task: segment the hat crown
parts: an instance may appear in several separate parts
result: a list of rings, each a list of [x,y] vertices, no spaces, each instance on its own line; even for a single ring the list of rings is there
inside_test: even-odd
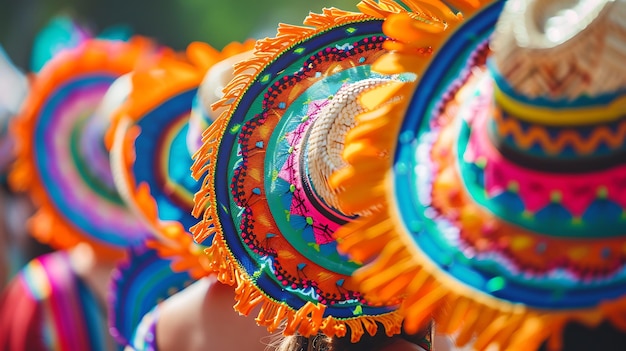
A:
[[[594,0],[588,1],[564,0],[545,2],[534,0],[513,0],[506,3],[496,26],[490,46],[493,53],[488,65],[493,82],[494,101],[491,122],[491,136],[499,150],[508,158],[525,167],[552,172],[583,172],[610,168],[620,162],[626,150],[625,128],[626,94],[626,67],[622,63],[626,58],[624,46],[626,39],[626,0]]]
[[[311,192],[316,194],[322,202],[329,206],[341,216],[353,216],[362,214],[349,211],[341,206],[338,191],[330,186],[329,179],[332,174],[346,165],[342,157],[346,134],[349,130],[355,126],[357,116],[368,111],[366,107],[360,103],[360,94],[381,86],[394,80],[386,77],[366,79],[343,86],[316,114],[316,120],[310,128],[310,132],[304,141],[307,155],[306,160],[309,164],[307,178],[310,178]]]
[[[494,63],[498,71],[515,92],[529,98],[546,97],[553,100],[573,101],[582,96],[593,97],[623,92],[626,87],[626,67],[622,63],[626,57],[626,51],[622,44],[626,37],[626,1],[620,0],[569,0],[549,1],[527,0],[512,0],[506,4],[496,27],[491,46],[494,52]]]

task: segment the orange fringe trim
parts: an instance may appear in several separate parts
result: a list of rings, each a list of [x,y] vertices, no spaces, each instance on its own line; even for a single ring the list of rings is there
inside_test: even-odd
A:
[[[402,321],[401,313],[393,312],[373,318],[360,317],[339,320],[330,316],[324,318],[325,305],[308,302],[298,310],[294,310],[288,307],[281,301],[277,301],[266,295],[254,284],[254,278],[249,276],[245,272],[238,264],[221,235],[216,235],[211,246],[204,251],[213,259],[209,264],[212,269],[216,271],[218,280],[222,283],[235,286],[236,302],[234,309],[247,317],[253,310],[258,309],[258,314],[255,320],[259,325],[267,327],[268,331],[273,333],[277,330],[286,322],[283,332],[286,335],[300,334],[308,337],[316,334],[320,331],[329,336],[344,337],[349,329],[352,342],[357,342],[366,332],[371,335],[376,334],[378,327],[377,322],[382,324],[388,337],[399,333]]]
[[[222,108],[226,110],[203,132],[203,146],[195,153],[192,174],[197,180],[204,176],[201,190],[195,194],[193,215],[202,219],[191,230],[197,243],[202,242],[215,233],[212,245],[205,251],[214,258],[210,263],[210,267],[217,272],[218,278],[223,283],[236,286],[237,296],[235,309],[246,316],[258,305],[262,307],[256,320],[258,324],[266,326],[270,331],[275,331],[283,320],[287,320],[286,336],[298,332],[305,336],[314,334],[319,330],[330,336],[345,336],[349,327],[352,342],[358,341],[365,332],[374,334],[377,326],[376,321],[382,323],[388,335],[399,334],[402,317],[396,312],[371,318],[361,317],[345,320],[337,320],[332,317],[322,318],[324,305],[308,304],[297,312],[263,294],[252,282],[252,277],[247,276],[225,244],[218,214],[218,206],[215,193],[215,166],[221,141],[232,115],[249,85],[256,79],[262,69],[271,62],[282,52],[316,34],[344,24],[376,19],[381,19],[400,13],[406,14],[407,10],[394,1],[385,0],[379,5],[370,1],[361,2],[358,6],[362,13],[348,12],[334,8],[326,9],[320,14],[311,13],[305,20],[303,26],[280,24],[275,38],[269,38],[257,41],[253,57],[235,65],[234,77],[224,90],[224,97],[211,106],[215,110]],[[422,9],[418,14],[412,14],[413,17],[425,16],[434,10],[419,1],[410,0],[402,2],[409,4],[413,10]]]
[[[410,19],[419,18],[421,22],[437,23],[443,29],[446,25],[438,18],[445,18],[451,21],[458,21],[459,16],[454,14],[440,1],[428,2],[416,0],[408,0],[403,2],[414,12],[409,13],[404,7],[392,0],[384,0],[379,3],[367,0],[356,5],[363,13],[348,12],[334,8],[324,9],[322,14],[311,13],[305,20],[303,24],[309,27],[280,24],[276,38],[267,38],[256,42],[254,57],[235,65],[234,78],[224,89],[224,97],[213,105],[212,109],[227,108],[220,117],[203,132],[203,145],[194,155],[195,162],[192,168],[192,174],[194,178],[199,179],[204,176],[202,188],[194,197],[195,206],[193,212],[194,216],[198,217],[202,216],[202,220],[193,231],[196,241],[201,242],[211,235],[220,232],[221,227],[217,213],[217,207],[215,195],[212,190],[214,186],[214,175],[213,164],[215,163],[219,146],[232,112],[236,109],[240,99],[249,85],[263,68],[272,61],[277,54],[317,33],[345,23],[356,22],[376,18],[387,18],[386,22],[395,16],[402,16]],[[454,5],[465,9],[472,0],[458,0]],[[394,70],[395,74],[401,70]]]
[[[129,42],[115,42],[96,40],[91,40],[72,50],[64,51],[50,61],[34,79],[31,87],[31,91],[24,104],[23,111],[10,123],[10,129],[16,137],[16,159],[8,178],[10,186],[16,191],[28,192],[35,205],[39,207],[38,211],[29,221],[28,225],[32,235],[40,241],[57,249],[67,249],[81,242],[86,242],[93,246],[99,257],[114,260],[123,257],[122,248],[114,247],[95,240],[68,221],[57,209],[41,180],[34,160],[35,156],[32,143],[33,133],[41,107],[58,86],[78,75],[96,72],[110,72],[120,76],[133,70],[136,65],[154,52],[156,46],[147,39],[136,37]]]
[[[358,6],[366,13],[380,13],[386,18],[382,31],[391,39],[385,43],[385,48],[389,50],[390,54],[386,55],[377,61],[373,66],[374,70],[388,74],[400,72],[410,72],[421,73],[428,65],[431,54],[441,46],[449,36],[460,24],[465,16],[473,16],[481,5],[491,1],[485,0],[459,0],[445,1],[461,12],[454,13],[444,2],[437,0],[408,0],[403,2],[412,12],[398,11],[397,7],[384,0],[377,3],[371,0],[365,0]]]
[[[473,349],[484,350],[493,345],[508,350],[535,350],[545,340],[550,350],[562,349],[562,328],[572,319],[592,327],[607,319],[617,327],[626,331],[626,297],[604,303],[596,308],[565,312],[561,311],[537,310],[505,302],[478,292],[443,274],[415,245],[409,234],[404,232],[393,197],[387,190],[393,187],[389,171],[392,166],[391,161],[382,162],[378,156],[382,153],[394,154],[398,133],[413,92],[418,83],[406,83],[401,86],[380,88],[368,93],[373,102],[382,106],[359,117],[355,128],[348,133],[343,157],[349,165],[331,176],[331,186],[343,192],[339,195],[345,206],[355,212],[374,208],[378,210],[341,228],[335,233],[341,250],[348,253],[356,260],[367,263],[354,274],[369,299],[389,300],[399,295],[405,296],[400,312],[405,315],[404,328],[409,333],[417,331],[434,316],[437,330],[449,334],[457,334],[456,343],[460,346],[473,342]],[[430,53],[444,42],[451,31],[458,29],[458,21],[449,21],[442,32],[425,28],[423,23],[404,14],[389,15],[384,27],[385,34],[393,39],[387,47],[396,51],[384,55],[375,65],[376,69],[390,74],[410,71],[420,75],[430,64]],[[465,1],[449,1],[454,7],[472,10],[463,12],[467,17],[480,8]],[[368,196],[363,195],[363,188],[368,188]],[[376,8],[383,7],[383,1]]]

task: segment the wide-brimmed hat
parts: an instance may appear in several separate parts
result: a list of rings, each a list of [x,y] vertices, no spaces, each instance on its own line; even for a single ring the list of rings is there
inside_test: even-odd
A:
[[[202,185],[191,176],[192,156],[199,141],[188,142],[192,139],[200,138],[202,131],[197,129],[210,122],[192,123],[192,105],[197,100],[198,90],[208,69],[213,65],[228,56],[251,49],[252,43],[231,43],[221,52],[203,43],[197,42],[188,46],[187,53],[162,57],[150,67],[145,67],[132,73],[128,78],[130,93],[128,98],[116,113],[115,120],[107,134],[107,142],[111,148],[111,161],[115,182],[128,206],[148,225],[154,235],[148,246],[157,249],[163,256],[173,259],[176,271],[187,271],[196,279],[207,274],[207,257],[203,254],[204,246],[194,244],[189,229],[198,221],[191,215],[194,195]]]
[[[130,244],[142,241],[148,234],[146,227],[134,216],[121,199],[113,183],[108,152],[104,146],[104,135],[113,111],[122,101],[115,99],[103,99],[114,81],[143,63],[157,51],[154,44],[143,38],[134,38],[128,42],[90,39],[73,48],[61,52],[51,59],[36,76],[22,110],[11,125],[16,137],[17,160],[8,178],[12,187],[20,191],[28,191],[39,210],[30,221],[31,233],[41,241],[60,249],[72,247],[80,242],[87,242],[95,247],[97,253],[104,256],[117,257]]]
[[[136,329],[143,317],[160,303],[193,283],[197,279],[193,277],[186,271],[173,271],[172,267],[174,262],[168,258],[163,258],[157,250],[148,248],[144,245],[129,247],[127,256],[121,260],[113,271],[111,278],[109,295],[108,312],[109,332],[121,346],[131,345]]]
[[[226,86],[224,97],[212,107],[226,110],[204,133],[202,146],[196,154],[193,170],[196,177],[203,177],[202,189],[196,194],[195,213],[202,218],[192,231],[197,242],[210,241],[211,266],[223,283],[236,285],[236,310],[245,315],[258,310],[256,321],[273,332],[284,325],[284,334],[316,335],[319,331],[331,336],[349,335],[352,341],[358,341],[365,332],[375,334],[378,327],[382,325],[389,336],[400,332],[401,317],[396,310],[399,300],[375,305],[364,298],[350,275],[360,265],[337,252],[332,234],[337,228],[352,220],[359,213],[347,213],[335,207],[336,199],[326,180],[334,170],[342,166],[339,155],[345,131],[352,125],[354,116],[365,110],[358,100],[360,94],[377,86],[414,77],[381,75],[372,71],[370,65],[385,52],[381,46],[386,39],[382,34],[383,13],[406,11],[401,5],[389,2],[387,8],[363,4],[361,13],[327,8],[320,14],[311,14],[302,26],[280,25],[277,36],[257,41],[253,57],[236,65],[234,79]]]
[[[337,232],[343,251],[367,263],[356,275],[367,295],[384,300],[395,295],[385,290],[388,285],[399,287],[395,292],[406,295],[402,308],[408,330],[413,330],[435,314],[438,331],[456,333],[460,345],[474,338],[474,347],[481,350],[494,343],[507,350],[535,350],[546,338],[550,347],[559,349],[562,327],[571,320],[593,327],[606,320],[623,330],[626,323],[625,244],[626,224],[626,167],[624,162],[626,114],[626,67],[621,63],[626,56],[626,1],[575,2],[510,0],[505,4],[501,1],[483,1],[478,8],[453,0],[451,6],[462,9],[460,17],[438,1],[427,1],[447,25],[437,26],[400,15],[388,17],[384,29],[397,51],[378,61],[375,67],[388,73],[410,71],[418,74],[418,82],[379,89],[363,99],[390,102],[357,119],[357,126],[348,134],[344,158],[351,166],[334,174],[330,183],[341,192],[342,205],[349,209],[380,208]],[[387,161],[375,157],[382,152],[394,155]],[[365,187],[371,196],[362,196]]]

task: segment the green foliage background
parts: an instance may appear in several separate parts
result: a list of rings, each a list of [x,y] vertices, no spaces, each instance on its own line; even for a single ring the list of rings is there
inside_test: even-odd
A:
[[[310,11],[319,13],[323,7],[334,7],[355,11],[358,0],[216,0],[0,0],[0,43],[17,65],[25,69],[28,65],[30,50],[34,36],[55,14],[71,14],[97,32],[112,26],[129,26],[134,33],[149,36],[177,50],[183,50],[191,41],[204,41],[220,49],[230,41],[242,41],[248,38],[260,38],[275,35],[278,22],[300,24]]]

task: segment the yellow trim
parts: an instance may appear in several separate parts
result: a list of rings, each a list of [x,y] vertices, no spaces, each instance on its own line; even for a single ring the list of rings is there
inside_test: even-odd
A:
[[[495,101],[507,112],[519,119],[526,122],[540,124],[546,126],[582,126],[615,121],[626,116],[626,96],[619,97],[608,106],[603,106],[584,108],[570,108],[556,109],[545,107],[532,106],[516,100],[506,94],[494,83],[494,89]]]
[[[621,148],[626,138],[626,118],[621,121],[616,127],[612,128],[606,125],[601,125],[593,129],[589,135],[584,136],[572,129],[560,131],[557,135],[553,136],[542,126],[535,125],[525,128],[521,125],[519,120],[515,118],[508,118],[504,120],[501,115],[501,111],[495,110],[493,116],[497,128],[497,132],[500,136],[507,137],[513,137],[516,146],[525,149],[529,149],[538,143],[548,154],[558,154],[567,147],[573,148],[575,152],[581,155],[587,155],[593,153],[601,144],[605,144],[612,149],[616,149]]]

